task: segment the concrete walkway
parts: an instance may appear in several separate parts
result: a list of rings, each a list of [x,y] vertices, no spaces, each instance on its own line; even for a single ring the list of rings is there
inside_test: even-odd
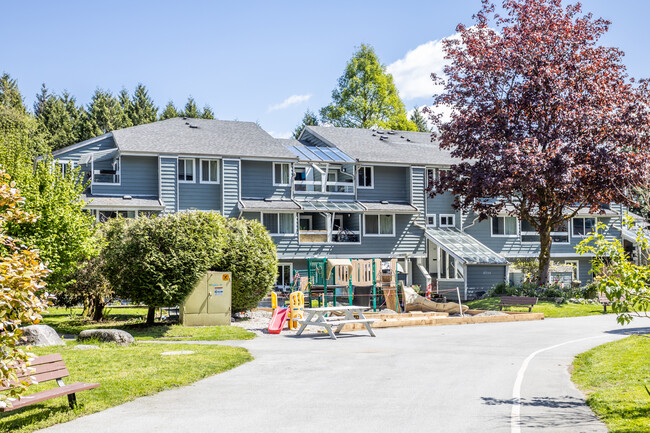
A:
[[[306,333],[298,338],[284,334],[231,343],[250,349],[256,360],[228,372],[208,378],[189,386],[164,392],[43,430],[47,432],[83,433],[178,432],[355,432],[529,432],[543,430],[553,432],[604,432],[608,431],[584,403],[584,397],[571,383],[568,370],[574,355],[600,344],[620,338],[642,323],[638,322],[623,330],[610,315],[537,321],[453,326],[377,329],[377,338],[370,338],[365,331],[350,333],[335,341],[321,335]]]

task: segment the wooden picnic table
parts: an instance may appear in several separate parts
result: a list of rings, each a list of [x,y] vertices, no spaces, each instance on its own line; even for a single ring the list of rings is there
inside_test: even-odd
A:
[[[295,335],[301,335],[307,326],[319,326],[325,328],[328,334],[331,338],[336,340],[336,334],[342,330],[343,326],[349,323],[363,323],[369,333],[372,337],[376,336],[370,325],[374,320],[365,318],[363,314],[369,308],[357,306],[339,306],[335,307],[304,308],[307,315],[306,319],[299,321],[302,325]],[[345,316],[339,316],[332,314],[335,312],[343,312]],[[335,327],[334,331],[331,329]]]

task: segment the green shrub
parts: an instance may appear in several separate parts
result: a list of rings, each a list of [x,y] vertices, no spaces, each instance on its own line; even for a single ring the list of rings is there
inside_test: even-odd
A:
[[[255,307],[259,302],[271,289],[276,280],[277,275],[277,257],[276,248],[266,229],[260,222],[253,220],[246,220],[228,219],[225,223],[223,252],[212,266],[214,270],[232,272],[233,285],[232,304],[232,313],[245,311]]]
[[[585,299],[596,299],[598,295],[598,286],[595,282],[581,288],[581,297]]]
[[[153,309],[157,307],[178,305],[187,297],[201,277],[219,258],[223,250],[225,218],[218,214],[210,212],[194,212],[190,213],[179,213],[158,218],[142,218],[130,220],[120,218],[109,221],[106,229],[105,272],[113,288],[118,296],[149,306],[148,323],[153,323]],[[236,249],[240,246],[229,245],[229,249]]]

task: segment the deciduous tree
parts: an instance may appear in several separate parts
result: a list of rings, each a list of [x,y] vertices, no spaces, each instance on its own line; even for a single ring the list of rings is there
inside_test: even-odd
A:
[[[338,80],[338,87],[332,91],[332,103],[321,109],[320,113],[323,122],[342,127],[364,128],[379,127],[400,130],[415,130],[415,125],[407,119],[406,111],[393,81],[392,75],[386,72],[386,67],[381,64],[373,48],[368,45],[362,45],[347,64],[344,73]]]
[[[459,39],[449,39],[443,44],[449,64],[445,68],[444,92],[433,99],[437,105],[453,108],[451,120],[444,123],[434,115],[432,120],[437,123],[440,148],[451,150],[453,156],[465,161],[454,165],[436,184],[433,193],[451,191],[456,195],[455,208],[477,212],[480,219],[506,212],[530,223],[539,234],[540,284],[547,284],[553,231],[574,216],[582,207],[598,213],[607,202],[630,203],[628,192],[646,176],[649,124],[647,83],[635,84],[627,75],[620,50],[599,45],[599,40],[611,22],[582,13],[580,4],[563,7],[561,0],[503,0],[503,14],[496,14],[495,6],[485,1],[472,27],[458,25]]]

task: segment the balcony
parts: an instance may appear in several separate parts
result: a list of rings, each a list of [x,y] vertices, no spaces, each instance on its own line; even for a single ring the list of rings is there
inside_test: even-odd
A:
[[[298,194],[354,194],[354,166],[350,164],[339,165],[327,164],[310,164],[312,165],[296,166],[293,183],[294,185],[294,192]]]
[[[299,244],[337,244],[341,243],[352,244],[356,244],[360,243],[360,214],[355,213],[343,214],[321,212],[299,213]]]

